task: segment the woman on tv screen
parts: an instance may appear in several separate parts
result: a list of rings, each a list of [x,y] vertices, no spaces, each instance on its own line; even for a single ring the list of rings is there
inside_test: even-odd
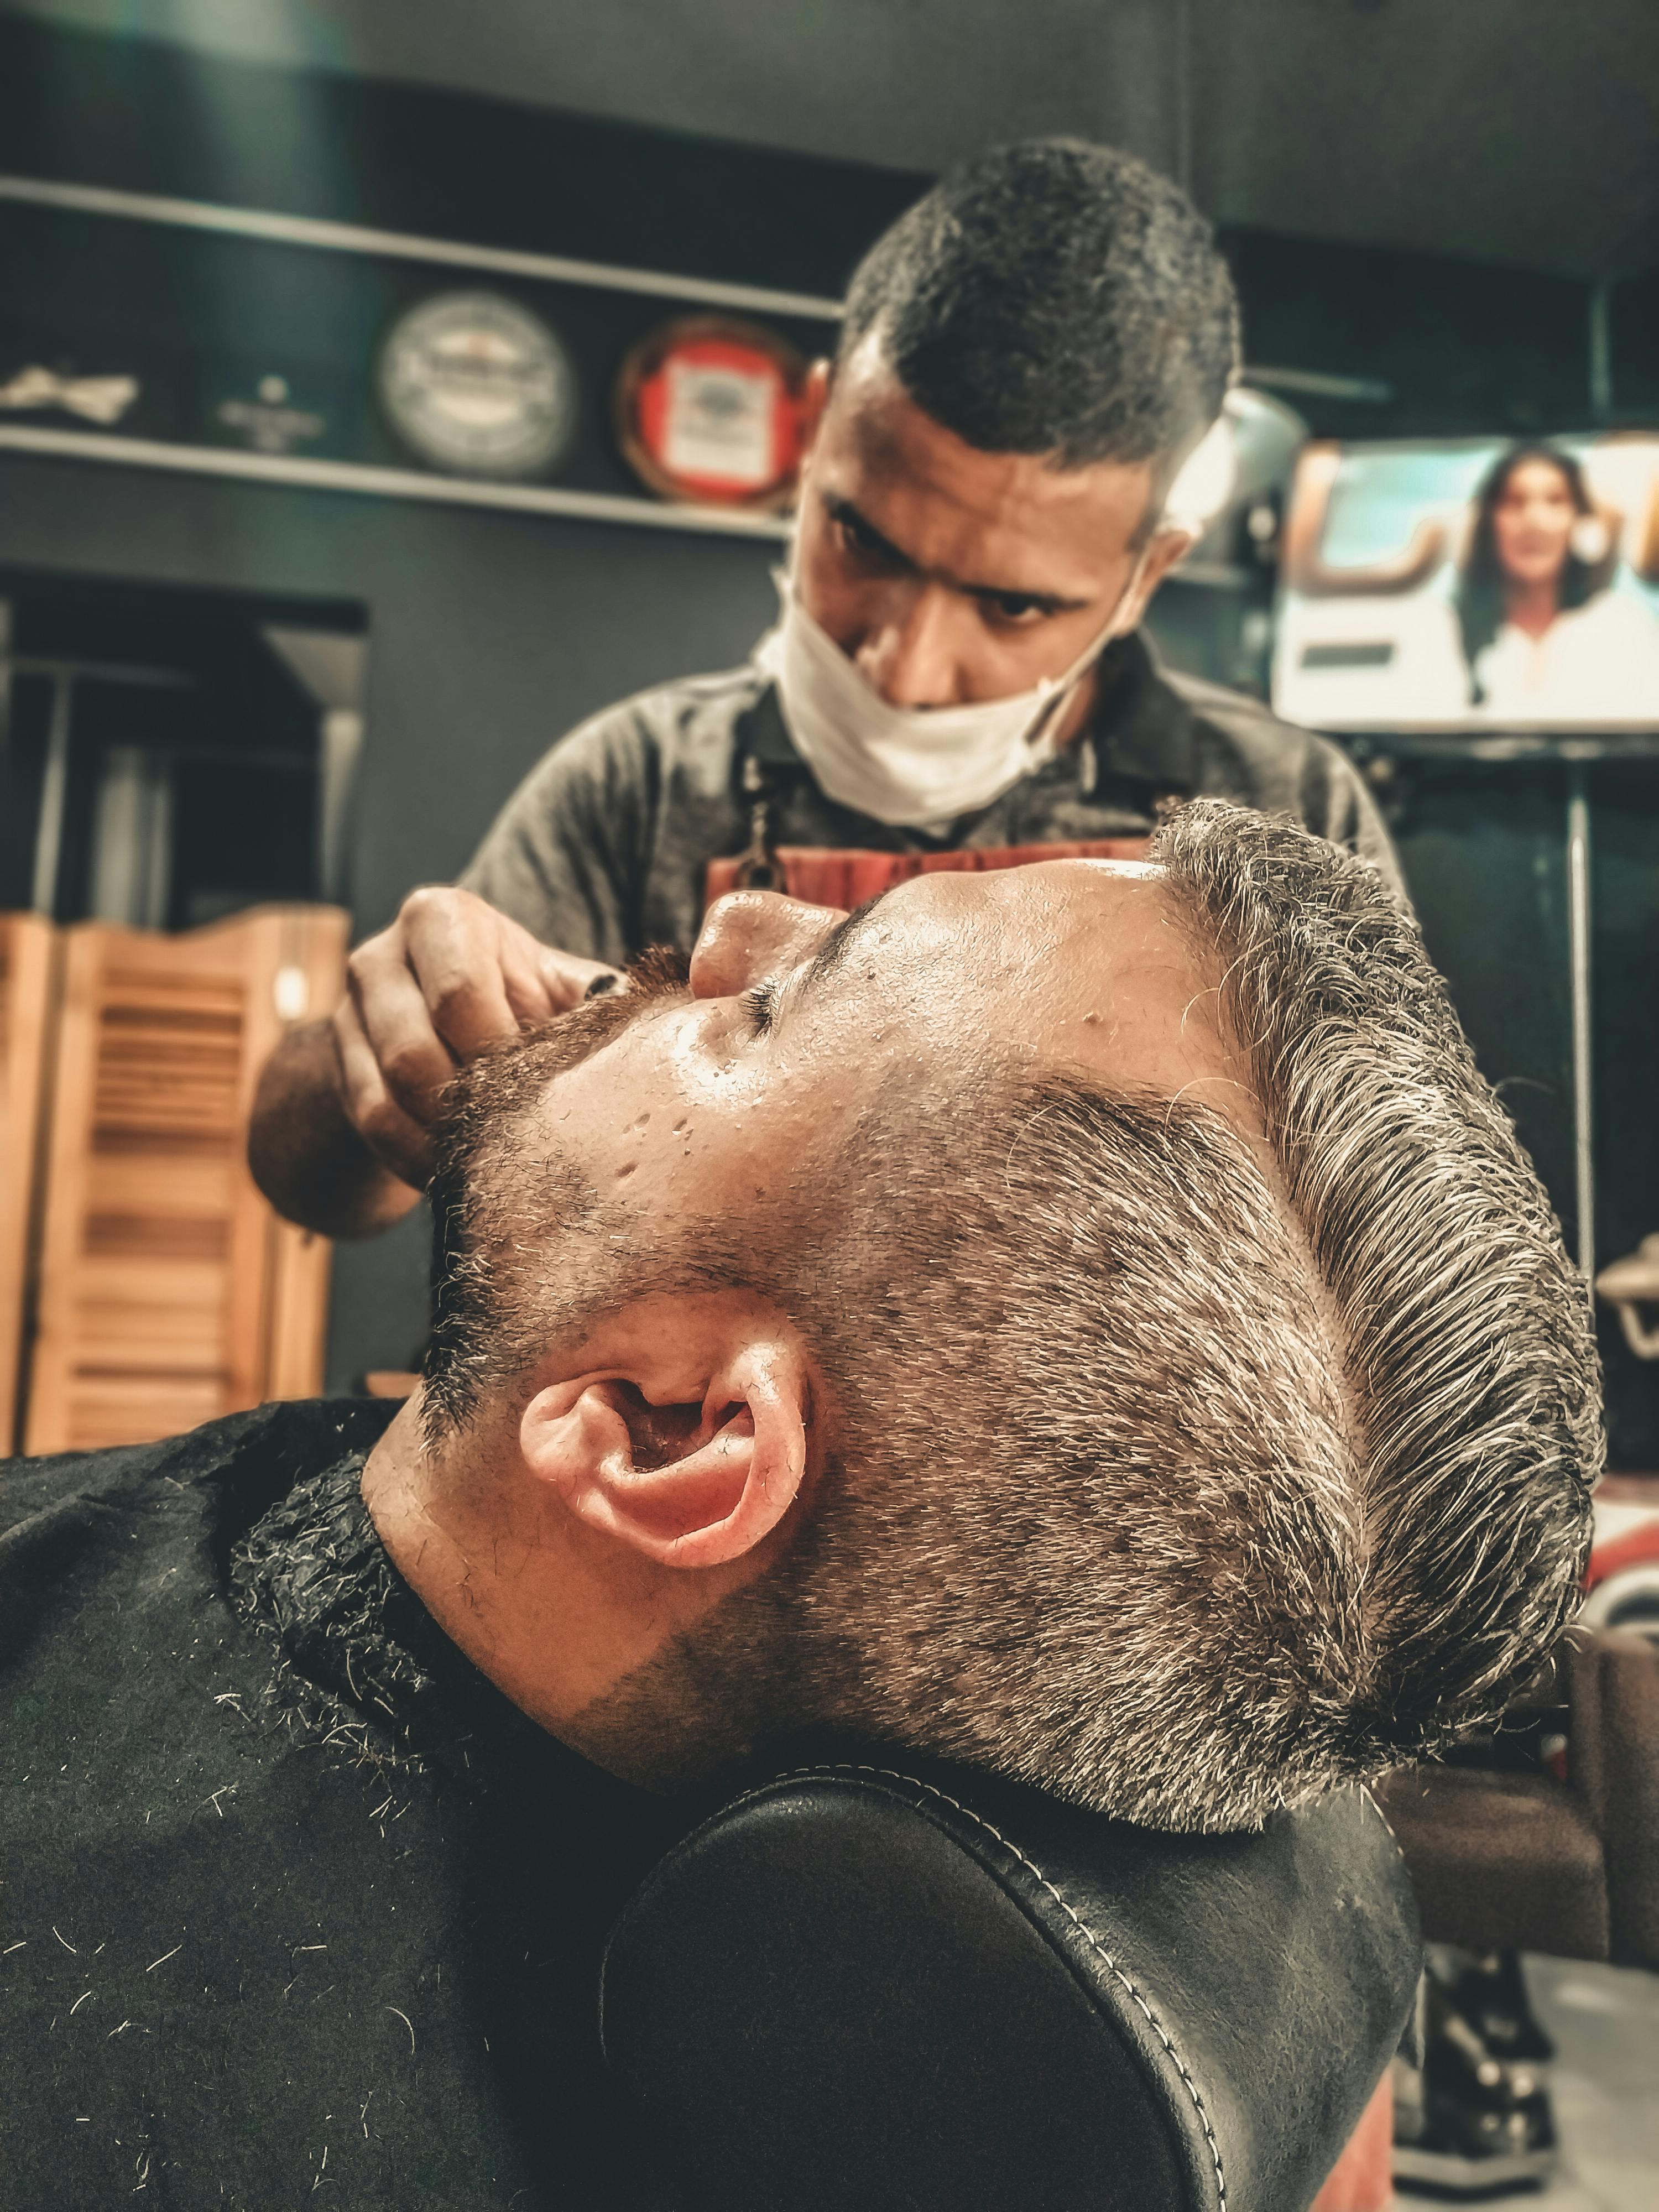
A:
[[[1588,490],[1581,465],[1571,453],[1544,443],[1511,447],[1491,468],[1476,494],[1473,532],[1453,602],[1468,682],[1468,702],[1483,718],[1574,721],[1659,717],[1659,623],[1639,601],[1610,587],[1617,565],[1616,546]]]

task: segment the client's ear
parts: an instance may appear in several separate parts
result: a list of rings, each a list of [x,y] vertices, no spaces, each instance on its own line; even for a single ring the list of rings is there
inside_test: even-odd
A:
[[[631,1356],[544,1389],[530,1401],[520,1423],[520,1446],[527,1471],[556,1490],[576,1518],[660,1565],[690,1569],[729,1565],[753,1550],[779,1523],[798,1495],[805,1473],[810,1382],[805,1355],[787,1331],[758,1326],[732,1330],[694,1326],[668,1337],[661,1352],[629,1346]]]

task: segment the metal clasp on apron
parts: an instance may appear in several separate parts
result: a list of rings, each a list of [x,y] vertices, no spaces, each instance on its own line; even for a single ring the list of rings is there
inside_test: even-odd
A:
[[[776,860],[772,812],[777,794],[775,784],[761,762],[750,753],[742,759],[741,789],[749,804],[750,834],[748,845],[735,861],[733,889],[782,890],[783,873]]]

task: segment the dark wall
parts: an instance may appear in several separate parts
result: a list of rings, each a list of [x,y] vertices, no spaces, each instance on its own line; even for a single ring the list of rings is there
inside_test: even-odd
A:
[[[154,36],[256,63],[302,64],[347,76],[387,78],[839,159],[934,170],[998,139],[1066,131],[1121,145],[1190,185],[1204,209],[1226,222],[1591,278],[1659,258],[1659,165],[1653,161],[1653,85],[1659,81],[1659,10],[1644,0],[635,0],[586,8],[535,0],[343,0],[209,5],[149,0],[3,0],[13,12]]]
[[[1283,395],[1306,416],[1316,434],[1347,438],[1459,435],[1583,428],[1591,421],[1587,286],[1572,281],[1437,257],[1224,228],[1220,234],[1243,302],[1247,358],[1252,362],[1365,380],[1379,387],[1376,398],[1351,400],[1291,389]]]
[[[0,167],[16,173],[360,223],[375,228],[837,295],[860,251],[926,181],[911,172],[785,153],[420,87],[252,65],[153,43],[58,29],[0,12]]]

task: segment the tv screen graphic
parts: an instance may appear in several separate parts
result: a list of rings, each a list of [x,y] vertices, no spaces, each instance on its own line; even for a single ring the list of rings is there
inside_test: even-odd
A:
[[[1298,459],[1285,520],[1273,687],[1274,709],[1288,720],[1329,731],[1659,730],[1659,434],[1613,433],[1511,441],[1307,445]]]

